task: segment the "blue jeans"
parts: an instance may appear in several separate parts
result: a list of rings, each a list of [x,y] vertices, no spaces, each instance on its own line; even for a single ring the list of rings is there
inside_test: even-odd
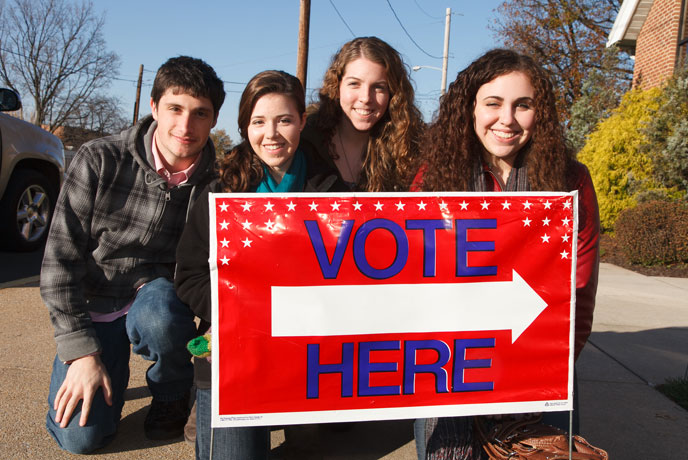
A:
[[[258,460],[267,459],[269,455],[270,445],[269,427],[253,427],[219,428],[212,429],[212,460],[234,459],[239,460]],[[196,429],[196,460],[209,460],[211,447],[211,389],[196,389],[196,400],[197,422]]]
[[[414,422],[414,435],[418,460],[425,460],[427,454],[426,427],[426,419],[416,419]],[[546,412],[542,413],[542,423],[556,427],[566,432],[569,430],[569,411],[562,411],[558,412]],[[580,429],[578,390],[577,376],[574,368],[573,404],[573,421],[572,430],[574,435],[579,433]]]
[[[129,373],[130,343],[134,352],[153,363],[146,372],[146,380],[153,397],[160,400],[173,401],[183,398],[190,389],[193,382],[193,366],[185,344],[196,335],[194,316],[188,307],[177,298],[172,281],[163,278],[159,278],[145,284],[139,291],[127,315],[109,323],[92,323],[102,348],[100,357],[110,377],[112,385],[112,407],[106,404],[101,387],[95,394],[86,426],[79,427],[81,403],[77,406],[67,427],[62,428],[55,421],[54,403],[56,395],[66,376],[69,367],[56,356],[54,361],[49,391],[49,409],[46,419],[47,429],[61,448],[74,453],[88,453],[109,443],[115,435],[124,403],[124,393],[128,385]]]

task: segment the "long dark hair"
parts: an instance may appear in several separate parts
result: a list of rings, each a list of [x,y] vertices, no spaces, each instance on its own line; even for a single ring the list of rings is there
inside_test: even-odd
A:
[[[275,93],[284,95],[291,98],[295,103],[300,115],[305,112],[305,96],[303,87],[298,79],[292,75],[282,71],[271,70],[258,73],[250,80],[242,94],[239,105],[238,126],[242,142],[224,156],[219,165],[219,173],[224,192],[245,192],[256,186],[263,178],[263,164],[250,145],[248,138],[248,128],[253,110],[258,100],[265,95]]]
[[[371,130],[367,153],[363,164],[361,189],[368,191],[390,191],[401,188],[405,189],[410,181],[415,168],[419,146],[419,142],[423,127],[422,117],[414,102],[414,90],[409,78],[407,69],[397,51],[384,41],[376,37],[359,37],[348,42],[334,55],[331,63],[323,78],[323,83],[319,93],[319,103],[317,107],[316,127],[321,131],[330,144],[330,155],[335,157],[336,153],[332,140],[335,129],[343,115],[339,99],[340,86],[347,64],[362,57],[378,64],[385,68],[390,95],[390,100],[385,114]]]
[[[441,98],[438,116],[426,132],[421,155],[425,166],[421,190],[473,190],[473,173],[482,158],[483,147],[475,132],[474,125],[474,112],[476,95],[481,86],[500,76],[513,72],[520,72],[526,75],[534,89],[535,122],[532,137],[519,153],[519,157],[527,166],[530,189],[536,191],[569,191],[573,161],[573,156],[566,146],[563,130],[558,118],[552,84],[546,73],[531,57],[506,49],[495,49],[484,54],[459,73],[445,95]]]

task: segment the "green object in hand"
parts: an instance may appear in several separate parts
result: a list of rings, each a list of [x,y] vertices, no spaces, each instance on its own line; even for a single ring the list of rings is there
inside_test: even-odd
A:
[[[188,342],[187,347],[188,351],[194,356],[202,358],[205,358],[211,355],[211,334],[207,332],[207,334],[197,337]]]

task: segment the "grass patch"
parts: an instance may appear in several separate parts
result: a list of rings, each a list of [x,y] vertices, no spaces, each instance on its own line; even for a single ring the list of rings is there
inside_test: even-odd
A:
[[[682,378],[670,378],[663,384],[657,386],[656,389],[685,409],[688,410],[688,377],[684,377]]]

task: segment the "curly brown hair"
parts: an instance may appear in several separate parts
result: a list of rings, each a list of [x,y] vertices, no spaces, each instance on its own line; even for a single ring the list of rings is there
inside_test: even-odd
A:
[[[325,74],[319,94],[319,103],[316,109],[316,125],[330,145],[330,155],[336,159],[333,137],[337,124],[341,121],[342,111],[339,98],[341,81],[348,63],[362,57],[385,67],[390,96],[389,104],[385,114],[371,130],[367,153],[363,162],[361,182],[357,186],[363,191],[393,191],[407,188],[417,167],[419,143],[424,125],[420,112],[414,104],[414,90],[409,78],[408,71],[397,51],[388,44],[377,37],[358,37],[347,43],[334,55],[331,63]]]
[[[422,146],[422,159],[425,169],[420,189],[432,191],[454,190],[469,191],[473,189],[474,170],[480,171],[483,147],[474,130],[474,110],[477,93],[481,86],[500,76],[513,72],[521,72],[528,77],[534,89],[535,122],[532,137],[519,153],[520,160],[527,165],[529,187],[535,191],[570,191],[573,169],[573,156],[566,145],[563,130],[558,118],[552,84],[546,73],[531,57],[506,49],[494,49],[480,57],[459,73],[445,95],[441,96],[438,116],[427,130]]]
[[[269,70],[257,74],[250,80],[242,94],[239,105],[238,126],[242,142],[224,155],[218,166],[220,179],[225,192],[244,192],[249,191],[262,181],[264,172],[263,163],[253,150],[248,140],[248,128],[253,110],[258,100],[265,95],[275,93],[282,94],[291,98],[295,103],[299,114],[305,113],[305,93],[300,80],[294,76],[283,71]]]

